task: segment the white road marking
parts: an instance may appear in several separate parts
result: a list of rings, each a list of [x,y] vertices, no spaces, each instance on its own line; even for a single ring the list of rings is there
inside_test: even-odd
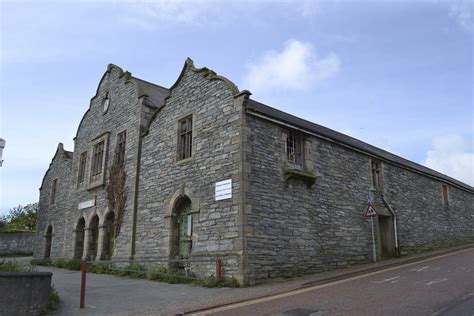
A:
[[[436,279],[425,284],[428,286],[434,284],[440,283],[448,280],[448,278],[440,278]]]
[[[426,266],[424,267],[411,269],[410,271],[415,271],[419,272],[429,269],[429,266]]]
[[[324,284],[312,286],[307,288],[298,289],[265,297],[257,298],[237,303],[231,303],[227,305],[210,308],[206,310],[195,313],[190,313],[190,315],[208,315],[214,313],[235,309],[261,303],[306,293],[320,289],[350,282],[386,272],[404,268],[418,264],[420,262],[413,262],[376,271],[365,274],[352,277]],[[433,257],[423,260],[423,261],[427,262],[435,260],[465,252],[472,251],[474,250],[473,248],[469,248]]]
[[[373,281],[371,282],[379,284],[395,280],[401,277],[399,276],[398,276],[391,278],[382,280],[380,281]]]

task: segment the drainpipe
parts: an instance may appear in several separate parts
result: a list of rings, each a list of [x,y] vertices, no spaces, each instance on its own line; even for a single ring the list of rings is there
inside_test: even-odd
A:
[[[397,217],[396,213],[387,201],[384,196],[385,195],[382,195],[382,199],[385,205],[389,210],[393,216],[394,232],[395,243],[395,247],[396,257],[400,257],[399,247],[398,242],[398,238],[397,221]]]

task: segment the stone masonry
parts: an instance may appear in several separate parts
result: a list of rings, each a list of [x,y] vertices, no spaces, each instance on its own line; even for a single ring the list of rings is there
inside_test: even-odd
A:
[[[239,91],[231,81],[206,68],[197,69],[189,58],[175,84],[167,89],[134,77],[116,66],[110,65],[101,80],[96,93],[78,128],[73,153],[65,151],[60,144],[40,189],[40,211],[34,257],[45,257],[50,240],[50,256],[54,258],[129,259],[154,258],[177,268],[170,260],[190,258],[193,270],[201,276],[214,274],[214,262],[217,257],[222,258],[224,275],[251,285],[275,277],[286,277],[329,270],[369,261],[371,257],[370,223],[363,215],[370,201],[379,214],[375,221],[379,259],[474,241],[474,189],[466,184],[347,136],[271,108],[251,99],[248,90]],[[107,193],[112,165],[119,149],[119,134],[126,131],[124,167],[126,200],[119,233],[115,235],[121,210],[111,208]],[[223,182],[231,183],[230,195],[217,199],[216,185]],[[183,122],[187,122],[191,143],[182,143]],[[58,178],[56,202],[52,204],[50,196],[53,180]],[[102,142],[105,153],[97,158],[94,149]],[[79,181],[81,164],[86,156],[84,181]],[[97,175],[92,165],[99,159],[103,170]],[[179,156],[185,146],[190,149],[185,159]],[[299,164],[294,163],[291,153],[296,150]]]

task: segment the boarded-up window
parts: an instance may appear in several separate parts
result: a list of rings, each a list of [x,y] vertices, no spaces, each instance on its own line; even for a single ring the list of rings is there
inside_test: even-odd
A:
[[[56,200],[57,189],[57,185],[58,179],[54,179],[52,182],[52,184],[50,196],[50,205],[55,204]]]
[[[448,189],[447,185],[443,184],[442,185],[442,190],[443,202],[445,206],[449,206],[449,198]]]
[[[192,157],[192,126],[193,122],[192,119],[192,115],[191,115],[178,121],[178,160],[183,160]]]
[[[104,152],[104,141],[102,141],[94,145],[93,150],[92,160],[91,173],[91,177],[93,178],[101,174],[102,172],[102,168]]]
[[[380,189],[382,188],[382,165],[380,161],[375,159],[371,159],[371,172],[372,184],[373,188]]]
[[[295,131],[291,130],[284,130],[283,133],[283,139],[285,146],[285,150],[287,163],[290,168],[299,169],[303,169],[303,138],[301,134]]]
[[[115,158],[118,164],[122,165],[125,161],[125,156],[126,136],[126,131],[123,131],[117,135],[117,140]]]
[[[78,185],[82,185],[83,184],[85,179],[85,175],[87,159],[87,152],[83,152],[80,156],[79,166],[78,179]]]

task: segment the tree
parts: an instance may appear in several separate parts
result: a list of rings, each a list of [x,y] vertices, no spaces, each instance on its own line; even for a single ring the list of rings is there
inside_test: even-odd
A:
[[[38,207],[38,203],[32,203],[25,206],[19,205],[10,209],[9,214],[0,219],[0,228],[4,230],[28,230],[30,231],[35,230],[36,226],[37,215]]]

